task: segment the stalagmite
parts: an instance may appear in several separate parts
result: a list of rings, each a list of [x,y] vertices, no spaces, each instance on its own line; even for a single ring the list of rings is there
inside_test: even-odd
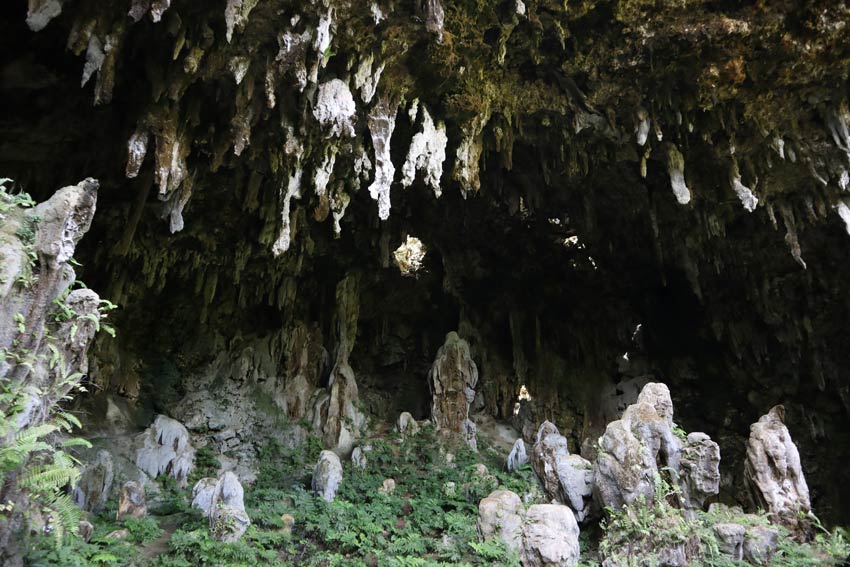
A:
[[[757,504],[765,507],[775,519],[793,529],[801,527],[800,515],[808,513],[811,509],[808,486],[803,472],[799,453],[784,422],[785,410],[783,406],[776,406],[751,426],[745,470],[747,480],[750,484]]]
[[[390,150],[390,142],[395,125],[398,104],[387,96],[382,96],[369,115],[368,124],[375,153],[375,177],[369,188],[370,197],[378,202],[378,215],[381,220],[386,220],[389,216],[391,206],[390,197],[391,186],[395,172],[395,168],[391,161]]]
[[[478,369],[470,354],[468,343],[459,337],[456,332],[449,332],[446,337],[445,342],[438,351],[429,376],[429,384],[432,396],[432,417],[438,430],[460,436],[472,449],[477,449],[476,434],[476,427],[469,417],[469,409],[475,397],[475,387],[478,381]]]
[[[424,172],[424,182],[432,188],[436,197],[440,197],[442,192],[440,181],[446,156],[447,137],[444,124],[440,122],[436,125],[423,104],[422,109],[422,130],[414,135],[404,164],[402,168],[402,186],[407,187],[413,183],[417,171]]]

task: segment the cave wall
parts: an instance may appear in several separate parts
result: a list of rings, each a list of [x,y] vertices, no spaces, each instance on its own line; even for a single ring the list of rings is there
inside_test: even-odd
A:
[[[498,418],[511,419],[521,384],[534,398],[523,406],[518,424],[554,420],[576,448],[587,449],[628,394],[630,384],[653,376],[670,384],[681,424],[720,440],[734,496],[748,425],[775,403],[784,403],[811,482],[815,508],[829,519],[846,519],[848,493],[841,483],[850,411],[845,341],[847,256],[848,119],[846,6],[830,2],[742,3],[691,1],[675,4],[634,1],[554,3],[544,1],[310,4],[276,1],[29,1],[3,7],[0,170],[39,197],[88,175],[101,180],[99,211],[79,253],[86,281],[119,305],[117,342],[99,341],[90,378],[99,392],[130,400],[140,426],[203,384],[226,384],[234,364],[267,346],[254,378],[263,397],[287,386],[294,329],[306,324],[330,356],[336,350],[336,287],[348,273],[360,276],[358,333],[350,359],[367,413],[391,422],[400,410],[428,417],[426,374],[447,331],[458,330],[469,342],[481,372],[479,405]],[[428,246],[424,269],[411,278],[400,275],[390,253],[410,233]],[[419,133],[437,146],[409,188],[403,165]],[[341,85],[353,93],[341,112],[324,104],[322,90]],[[327,384],[331,365],[316,364],[315,381]],[[439,127],[446,128],[445,162],[439,159]]]

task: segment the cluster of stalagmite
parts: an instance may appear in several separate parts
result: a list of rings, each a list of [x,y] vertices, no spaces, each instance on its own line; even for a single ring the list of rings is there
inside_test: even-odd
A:
[[[537,433],[530,460],[547,496],[572,518],[582,523],[602,510],[615,512],[651,506],[655,499],[675,497],[675,510],[682,515],[669,521],[679,522],[692,519],[720,489],[720,447],[704,433],[694,432],[681,439],[674,433],[673,406],[667,385],[650,382],[643,387],[635,403],[628,406],[620,419],[610,423],[599,441],[599,449],[594,463],[569,453],[566,439],[551,422],[543,422]],[[805,535],[807,528],[803,516],[810,511],[809,497],[797,450],[783,422],[784,410],[778,405],[751,427],[746,464],[747,477],[759,505],[769,513],[773,522],[790,528],[794,534]],[[498,490],[482,501],[479,510],[479,529],[484,537],[500,537],[510,547],[521,551],[522,565],[575,565],[577,561],[578,529],[568,531],[564,541],[550,537],[549,544],[558,548],[559,558],[542,561],[526,550],[529,520],[523,516],[524,509],[518,495]],[[752,517],[712,504],[715,516],[722,520],[713,527],[722,552],[735,560],[746,559],[755,564],[766,564],[777,549],[779,531],[757,524]],[[630,553],[622,555],[618,549],[602,559],[606,567],[630,564],[635,553],[651,556],[669,566],[685,566],[699,551],[683,544],[661,549],[650,549],[645,542],[634,541]],[[516,470],[523,460],[524,442],[519,438],[508,458],[508,470]],[[657,493],[667,482],[673,492]]]

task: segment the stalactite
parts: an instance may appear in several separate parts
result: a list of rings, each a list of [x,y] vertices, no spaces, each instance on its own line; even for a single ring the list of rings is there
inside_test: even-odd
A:
[[[390,141],[394,130],[398,106],[398,101],[387,95],[383,95],[370,113],[368,124],[375,153],[375,177],[369,188],[369,192],[372,199],[378,202],[378,215],[381,220],[386,220],[389,216],[391,206],[390,197],[390,191],[395,171],[390,154]]]

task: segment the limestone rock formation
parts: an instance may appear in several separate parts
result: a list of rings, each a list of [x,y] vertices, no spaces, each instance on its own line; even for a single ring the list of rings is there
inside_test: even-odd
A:
[[[93,461],[87,464],[83,470],[79,480],[73,490],[72,495],[76,504],[83,510],[96,512],[101,510],[110,496],[114,477],[114,468],[112,456],[108,451],[100,450]]]
[[[717,538],[719,546],[719,550],[722,554],[726,555],[734,561],[739,561],[743,559],[744,538],[746,530],[743,525],[732,523],[720,523],[713,526],[714,533]]]
[[[720,452],[719,445],[710,439],[708,435],[699,432],[689,433],[682,449],[680,465],[681,472],[682,503],[684,508],[691,510],[701,510],[707,498],[719,493],[720,487]]]
[[[578,564],[580,551],[579,544],[579,528],[572,511],[566,506],[554,504],[535,504],[526,509],[518,495],[508,490],[497,490],[479,502],[478,530],[483,539],[498,537],[511,549],[518,552],[523,567],[567,567]]]
[[[779,532],[775,529],[762,526],[754,526],[747,529],[743,546],[743,558],[750,563],[754,565],[770,565],[773,557],[777,550],[779,541]]]
[[[176,420],[163,415],[158,415],[152,425],[140,435],[139,441],[141,446],[137,449],[136,458],[136,465],[153,478],[164,474],[175,478],[181,486],[185,486],[188,481],[188,476],[194,465],[195,450],[190,442],[189,434],[185,426]]]
[[[590,512],[593,489],[593,468],[590,462],[578,455],[570,454],[567,447],[567,439],[559,433],[555,425],[545,421],[538,431],[539,440],[533,445],[531,462],[536,474],[541,481],[548,497],[571,507],[577,520],[581,522],[585,520]]]
[[[526,515],[526,525],[524,531],[524,542],[521,558],[524,567],[568,567],[578,563],[580,551],[579,544],[579,529],[572,511],[567,506],[548,504],[537,504],[528,508]]]
[[[626,409],[621,419],[610,423],[599,441],[599,451],[594,469],[594,490],[603,506],[618,509],[641,498],[650,503],[654,498],[655,477],[664,468],[672,475],[671,481],[676,484],[685,482],[689,507],[701,507],[704,498],[719,487],[719,474],[717,470],[719,451],[706,435],[693,435],[693,445],[687,453],[689,460],[686,478],[680,478],[682,451],[682,443],[673,432],[673,407],[668,388],[664,384],[647,383],[639,394],[637,402]],[[701,496],[699,490],[709,491]]]
[[[128,518],[139,519],[143,518],[147,516],[147,510],[144,486],[134,481],[126,481],[121,489],[116,517],[116,521],[122,521]]]
[[[802,469],[799,453],[784,422],[785,410],[783,406],[775,406],[757,422],[751,426],[745,466],[746,475],[757,504],[765,507],[775,520],[794,528],[798,527],[799,515],[807,513],[811,510],[809,491]]]
[[[338,456],[334,452],[325,450],[321,452],[319,459],[313,470],[312,483],[312,491],[328,502],[332,502],[342,481],[343,475],[342,466]]]
[[[244,502],[244,490],[237,476],[232,472],[228,471],[223,473],[218,479],[211,498],[209,514],[210,528],[213,537],[219,541],[226,542],[233,542],[240,539],[250,525],[250,519],[245,511]]]
[[[517,470],[521,467],[529,462],[524,440],[520,438],[515,441],[507,460],[506,466],[509,473]]]
[[[219,479],[207,477],[199,480],[192,489],[192,496],[191,507],[201,510],[205,516],[209,516],[212,506],[212,502]]]
[[[6,191],[7,178],[0,181],[0,376],[4,381],[4,392],[14,392],[14,397],[5,396],[0,406],[7,429],[0,444],[7,445],[10,435],[21,436],[34,431],[40,444],[45,436],[36,429],[52,416],[56,405],[78,387],[88,371],[87,350],[101,324],[100,298],[93,290],[70,288],[77,278],[72,263],[77,244],[90,227],[96,206],[98,182],[90,178],[59,190],[49,199],[31,208],[31,202],[11,197]],[[33,453],[24,453],[21,462],[4,471],[4,481],[0,494],[7,507],[6,517],[0,524],[0,564],[21,565],[20,531],[27,529],[36,510],[41,510],[40,496],[18,486],[18,465],[25,465],[33,458]],[[103,500],[108,478],[108,469],[91,475],[87,495],[77,494],[77,501],[96,506]],[[48,3],[31,3],[30,18],[39,18],[46,13],[32,7],[37,4],[44,8]]]
[[[396,423],[396,428],[400,434],[404,437],[415,435],[419,430],[419,425],[409,412],[402,412],[399,416]]]
[[[438,351],[429,376],[429,382],[432,398],[432,417],[438,430],[458,436],[474,449],[476,449],[476,428],[469,416],[469,409],[475,397],[475,387],[478,381],[478,369],[470,354],[468,343],[453,332],[449,332],[444,344]]]
[[[478,531],[485,540],[493,537],[497,537],[504,541],[510,549],[518,551],[522,548],[523,540],[523,523],[525,515],[525,507],[518,495],[510,491],[504,490],[499,490],[492,493],[479,502]]]

